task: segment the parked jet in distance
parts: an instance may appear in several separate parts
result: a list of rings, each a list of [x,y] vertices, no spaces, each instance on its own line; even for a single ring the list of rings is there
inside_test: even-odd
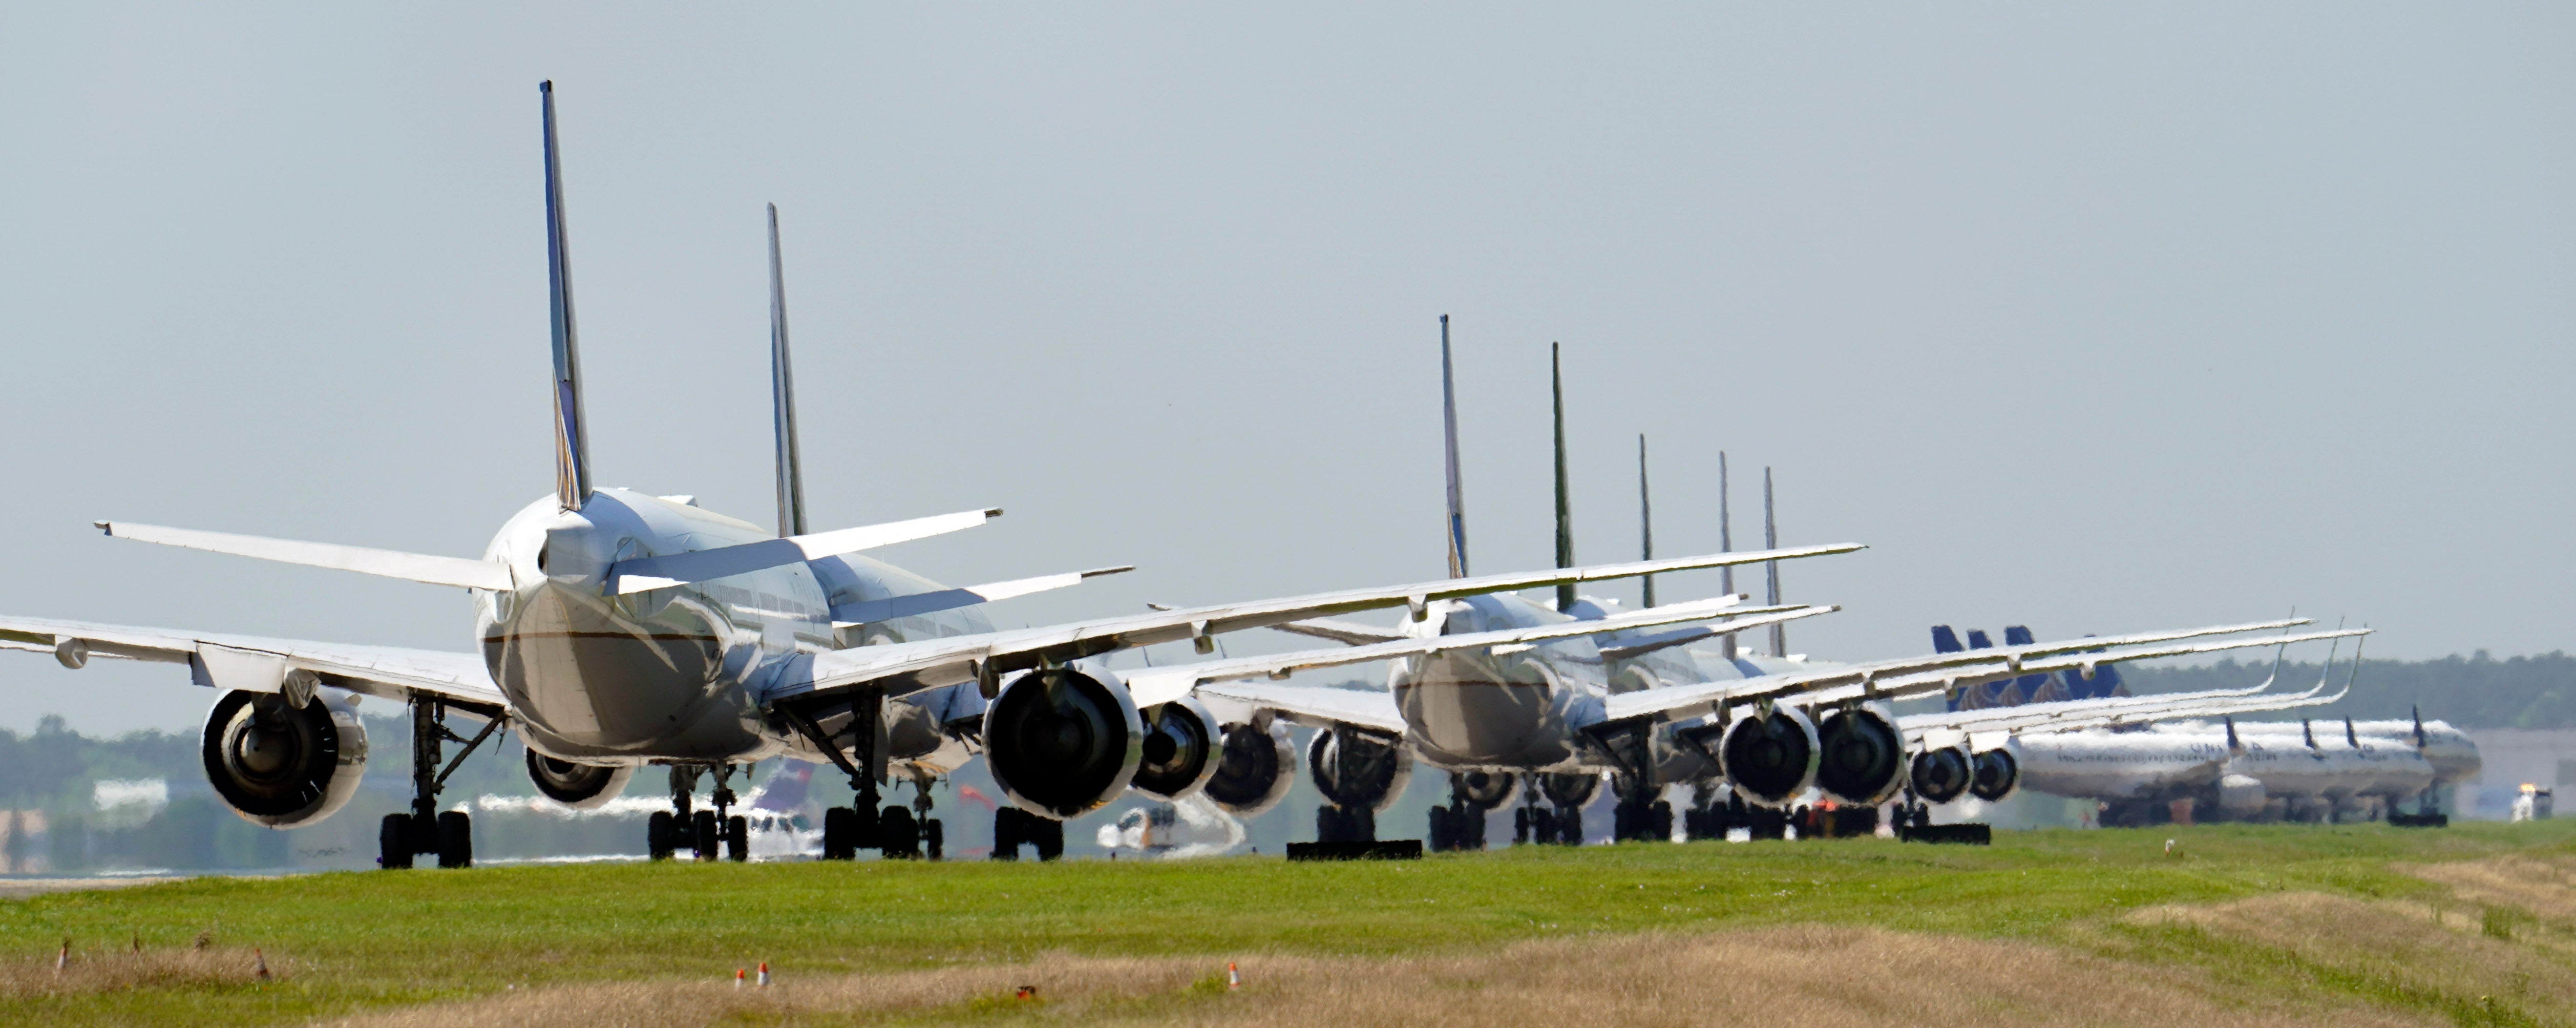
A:
[[[356,790],[368,748],[352,697],[377,696],[411,705],[412,811],[386,816],[380,834],[383,867],[407,868],[417,854],[436,853],[442,867],[472,863],[470,818],[435,806],[448,772],[505,725],[529,744],[528,770],[542,792],[568,804],[605,802],[642,766],[672,768],[675,809],[649,829],[655,854],[692,844],[702,859],[747,857],[747,824],[731,814],[730,775],[773,755],[834,764],[851,778],[858,804],[824,812],[824,851],[844,859],[864,847],[910,853],[921,828],[903,807],[875,807],[893,755],[890,699],[922,711],[941,734],[980,746],[996,781],[1026,816],[1010,819],[1017,837],[1050,832],[1061,849],[1061,821],[1105,804],[1129,788],[1177,799],[1217,776],[1221,756],[1268,745],[1267,725],[1239,747],[1181,690],[1146,696],[1093,658],[1124,648],[1184,640],[1209,653],[1217,635],[1299,619],[1402,607],[1420,624],[1455,602],[1498,592],[1858,550],[1856,543],[1704,556],[1364,588],[993,632],[958,609],[1032,587],[1026,582],[953,590],[850,554],[981,524],[1000,511],[986,509],[834,531],[803,531],[787,376],[779,360],[780,532],[701,509],[688,499],[596,485],[583,409],[552,85],[541,83],[557,489],[506,520],[481,558],[460,558],[102,521],[107,535],[468,589],[474,601],[475,652],[442,652],[15,617],[0,618],[0,648],[51,652],[68,668],[98,656],[187,665],[193,681],[218,691],[205,731],[206,771],[219,796],[246,819],[279,829],[315,822],[341,808]],[[712,773],[716,810],[690,810],[687,786]],[[784,355],[783,287],[773,288],[773,351]],[[483,721],[470,739],[446,726],[450,711]],[[872,629],[909,619],[918,630],[882,639]],[[1437,652],[1442,640],[1416,639],[1416,652]]]

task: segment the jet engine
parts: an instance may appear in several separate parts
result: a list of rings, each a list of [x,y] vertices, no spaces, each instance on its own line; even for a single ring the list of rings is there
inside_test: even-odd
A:
[[[2262,811],[2269,799],[2264,783],[2258,778],[2241,774],[2226,774],[2218,782],[2218,806],[2227,813],[2241,817],[2250,817]]]
[[[1185,698],[1156,706],[1141,714],[1145,733],[1141,746],[1141,761],[1130,784],[1136,789],[1167,800],[1178,800],[1202,788],[1219,769],[1221,743],[1215,718],[1197,701]]]
[[[1780,706],[1766,717],[1746,717],[1728,726],[1719,747],[1722,771],[1739,795],[1759,805],[1777,807],[1788,803],[1816,780],[1819,744],[1816,729],[1805,713],[1793,707]]]
[[[1273,722],[1266,731],[1242,723],[1225,728],[1220,758],[1212,776],[1205,782],[1204,793],[1228,813],[1248,818],[1267,812],[1283,800],[1293,785],[1294,752],[1285,723]]]
[[[1902,738],[1891,719],[1881,711],[1866,706],[1833,711],[1818,727],[1819,751],[1815,783],[1836,801],[1870,807],[1884,801],[1903,785],[1905,765]]]
[[[1974,753],[1970,794],[1981,800],[1990,802],[1999,801],[2010,795],[2017,787],[2019,772],[2017,759],[2007,750],[1999,748]]]
[[[554,801],[577,810],[596,810],[617,798],[634,774],[635,767],[590,765],[558,760],[531,749],[526,752],[526,762],[530,778],[541,794]]]
[[[1957,746],[1926,750],[1912,759],[1909,777],[1911,787],[1918,798],[1929,803],[1939,804],[1954,801],[1967,792],[1974,780],[1973,764],[1968,754]]]
[[[1501,808],[1512,800],[1518,785],[1518,774],[1507,771],[1470,770],[1454,775],[1452,779],[1454,791],[1474,809],[1481,811],[1490,811]]]
[[[1413,763],[1410,751],[1400,743],[1341,726],[1318,731],[1308,745],[1307,762],[1310,774],[1327,800],[1346,808],[1366,807],[1373,812],[1384,812],[1408,785]]]
[[[247,821],[282,830],[318,822],[345,806],[360,785],[369,749],[363,725],[343,698],[315,693],[299,708],[284,694],[237,691],[227,691],[212,708],[203,733],[202,756],[209,782],[223,801]]]
[[[1140,715],[1124,687],[1095,677],[1075,666],[1027,672],[1005,683],[986,711],[983,737],[989,769],[996,783],[1015,804],[1030,812],[1057,819],[1071,818],[1109,803],[1129,785],[1140,767],[1145,731]]]

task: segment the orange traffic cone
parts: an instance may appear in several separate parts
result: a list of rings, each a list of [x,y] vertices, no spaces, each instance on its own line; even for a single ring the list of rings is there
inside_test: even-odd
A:
[[[737,968],[734,980],[734,986],[738,989],[746,985],[747,969]]]
[[[1229,962],[1227,976],[1227,986],[1230,991],[1239,988],[1241,979],[1235,962]]]
[[[772,984],[770,970],[766,961],[761,961],[758,966],[757,986],[765,988]]]

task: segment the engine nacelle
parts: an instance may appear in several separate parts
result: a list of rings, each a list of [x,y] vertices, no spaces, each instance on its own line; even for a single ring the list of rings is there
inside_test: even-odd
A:
[[[526,764],[530,778],[541,794],[554,801],[577,810],[596,810],[617,798],[636,772],[634,766],[610,766],[590,765],[558,760],[531,749],[526,752]]]
[[[1384,812],[1407,787],[1412,769],[1412,754],[1401,742],[1390,742],[1356,731],[1339,727],[1317,731],[1307,750],[1308,771],[1327,800],[1346,808],[1366,807],[1375,812]]]
[[[1870,707],[1855,707],[1834,711],[1818,726],[1819,752],[1815,784],[1836,801],[1861,806],[1875,806],[1896,793],[1904,785],[1906,765],[1902,736],[1887,713]]]
[[[983,737],[988,767],[996,783],[1014,803],[1029,812],[1056,819],[1071,818],[1107,804],[1128,787],[1140,767],[1145,732],[1140,714],[1123,685],[1104,681],[1075,667],[1029,671],[1004,684],[985,712]]]
[[[1265,732],[1243,723],[1225,728],[1221,755],[1216,770],[1203,787],[1206,796],[1222,808],[1239,817],[1252,817],[1273,809],[1293,787],[1295,754],[1285,723],[1273,722]]]
[[[1967,753],[1958,747],[1943,747],[1928,750],[1915,756],[1911,762],[1909,781],[1914,794],[1925,802],[1939,804],[1952,802],[1967,792],[1974,780],[1973,762]]]
[[[208,780],[221,799],[245,820],[273,828],[292,828],[320,821],[343,807],[360,787],[369,751],[363,725],[343,698],[317,693],[299,709],[283,694],[233,690],[222,694],[210,712],[200,746]]]
[[[1761,806],[1779,807],[1788,803],[1814,783],[1817,774],[1819,745],[1816,729],[1805,713],[1793,707],[1779,706],[1767,717],[1746,717],[1728,726],[1719,746],[1722,771],[1738,795]]]
[[[2269,801],[2265,784],[2258,778],[2241,774],[2228,774],[2221,777],[2218,784],[2219,807],[2228,813],[2240,816],[2252,816],[2262,811]]]
[[[1519,779],[1517,774],[1507,771],[1471,770],[1454,774],[1452,778],[1454,792],[1472,808],[1479,811],[1491,811],[1503,807],[1513,799],[1517,790]]]
[[[1998,748],[1975,753],[1972,762],[1972,779],[1969,791],[1975,798],[1989,802],[2000,801],[2008,796],[2017,788],[2019,774],[2018,759],[2006,749]]]
[[[1156,706],[1140,714],[1146,732],[1141,745],[1141,759],[1131,783],[1131,787],[1166,800],[1178,800],[1200,790],[1218,770],[1222,743],[1215,718],[1195,700],[1185,698]]]

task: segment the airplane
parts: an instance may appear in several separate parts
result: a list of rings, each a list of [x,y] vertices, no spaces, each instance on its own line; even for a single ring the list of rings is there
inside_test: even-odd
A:
[[[728,782],[739,769],[772,756],[833,765],[849,776],[858,801],[823,813],[825,855],[846,860],[862,848],[913,853],[924,828],[904,807],[875,808],[894,753],[897,704],[920,711],[934,736],[971,741],[1018,812],[1012,831],[1061,846],[1061,823],[1134,789],[1173,798],[1215,778],[1220,755],[1266,742],[1238,744],[1183,694],[1144,698],[1098,658],[1121,649],[1186,640],[1204,654],[1218,635],[1298,619],[1402,607],[1420,624],[1436,609],[1489,593],[1859,550],[1851,543],[1742,554],[1718,554],[1344,590],[997,631],[965,609],[1016,591],[1067,585],[1083,572],[955,590],[857,555],[860,551],[981,525],[1001,512],[990,508],[838,530],[804,530],[785,356],[784,302],[773,237],[772,323],[781,508],[778,531],[700,508],[691,498],[596,485],[583,407],[554,96],[541,82],[556,489],[505,520],[479,559],[103,521],[106,536],[467,589],[474,605],[472,651],[436,651],[0,616],[0,648],[51,653],[68,669],[99,657],[177,664],[216,695],[203,732],[206,770],[219,797],[246,821],[281,829],[313,823],[341,809],[357,789],[368,747],[355,700],[372,696],[409,705],[414,793],[409,812],[388,814],[380,825],[380,866],[398,870],[431,853],[443,868],[472,865],[471,816],[436,806],[447,775],[504,726],[527,742],[529,775],[546,796],[574,805],[614,799],[643,766],[670,768],[674,808],[650,819],[647,844],[656,857],[688,844],[700,859],[748,859],[748,829]],[[713,810],[693,809],[690,794],[702,774],[714,776]],[[450,713],[483,723],[471,738],[448,727]],[[872,633],[909,618],[919,631]]]
[[[1579,813],[1607,774],[1629,808],[1671,782],[1721,778],[1756,805],[1780,808],[1814,785],[1841,801],[1874,806],[1905,786],[1907,753],[1886,701],[2029,674],[2073,670],[2088,677],[2109,662],[2357,635],[2346,631],[2208,643],[2187,640],[2308,624],[2295,619],[2138,634],[1838,666],[1782,661],[1753,675],[1652,681],[1624,677],[1621,663],[1684,643],[1830,612],[1819,605],[1743,608],[1740,616],[1628,647],[1596,641],[1689,615],[1737,608],[1743,598],[1729,595],[1674,613],[1671,606],[1578,619],[1573,582],[1559,587],[1555,610],[1520,596],[1489,594],[1448,601],[1394,630],[1336,620],[1310,619],[1271,626],[1342,643],[1347,647],[1222,660],[1127,673],[1139,702],[1194,697],[1249,739],[1272,732],[1271,753],[1243,755],[1243,794],[1268,796],[1294,764],[1281,721],[1318,728],[1304,755],[1308,771],[1328,802],[1317,812],[1319,842],[1373,840],[1374,818],[1402,791],[1417,759],[1451,774],[1452,804],[1432,814],[1433,848],[1481,844],[1482,814],[1507,801],[1516,782],[1529,802],[1516,827],[1544,841],[1580,841]],[[1468,574],[1447,323],[1442,317],[1448,554],[1452,574]],[[1295,670],[1392,660],[1384,692],[1280,684]],[[1560,373],[1558,401],[1558,563],[1571,564],[1570,504],[1566,496]],[[1554,809],[1537,807],[1537,793],[1545,793]]]

